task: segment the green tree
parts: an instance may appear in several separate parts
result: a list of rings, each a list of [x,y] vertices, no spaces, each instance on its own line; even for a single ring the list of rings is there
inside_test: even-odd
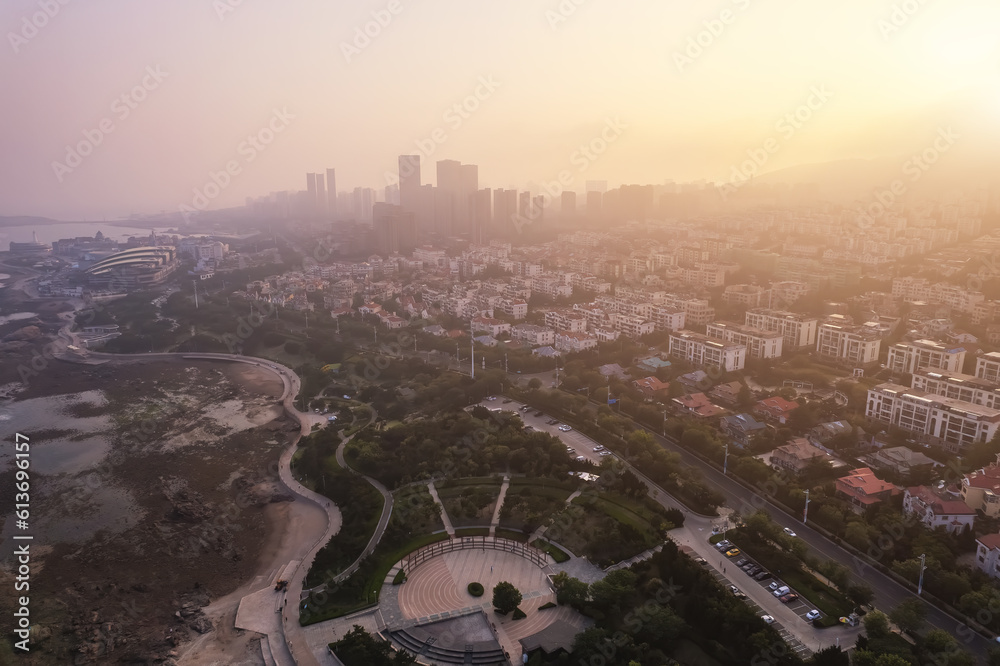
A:
[[[556,590],[557,602],[561,605],[568,605],[576,607],[580,607],[587,601],[589,594],[589,588],[588,584],[574,577],[570,577],[567,573],[563,571],[555,575],[552,580]]]
[[[868,613],[863,619],[866,635],[871,639],[877,639],[886,637],[890,634],[889,623],[889,618],[881,611],[876,610]]]
[[[812,664],[815,666],[850,666],[850,659],[848,653],[844,651],[838,646],[831,646],[813,654]]]
[[[889,617],[893,623],[905,632],[914,633],[918,631],[925,621],[927,611],[924,602],[916,598],[911,598],[902,602],[890,612]]]
[[[863,584],[850,585],[847,587],[846,594],[850,600],[858,606],[862,606],[870,604],[874,597],[874,592],[870,586]]]
[[[535,390],[542,388],[542,384],[541,380],[536,377],[531,379],[526,386],[530,389]]]
[[[389,643],[375,638],[359,625],[355,625],[341,640],[329,644],[344,666],[408,666],[416,663],[415,657],[406,651],[393,651]]]
[[[522,600],[522,596],[519,590],[511,583],[506,581],[502,581],[495,586],[493,592],[493,605],[500,613],[505,615],[513,611],[518,607]]]

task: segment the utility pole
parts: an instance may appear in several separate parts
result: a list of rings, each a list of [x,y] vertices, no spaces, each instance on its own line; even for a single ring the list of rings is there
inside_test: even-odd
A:
[[[926,555],[921,553],[920,560],[920,571],[918,585],[918,596],[922,596],[922,590],[925,568],[925,559]]]
[[[509,374],[508,363],[508,356],[505,352],[504,358],[504,362],[505,374]]]
[[[474,355],[474,332],[472,328],[472,323],[470,320],[470,339],[471,359],[471,363],[470,376],[473,380],[475,376]]]
[[[667,412],[663,410],[662,416],[663,414],[662,436],[665,437],[665,427],[667,416]]]
[[[727,469],[728,467],[728,452],[729,446],[728,441],[725,445],[724,458],[724,475],[728,475]]]
[[[200,308],[199,307],[197,288],[197,281],[193,279],[194,297],[195,297],[196,309]]]
[[[809,498],[809,491],[807,488],[805,491],[805,502],[803,518],[803,523],[807,525],[808,515],[808,506],[810,501]]]

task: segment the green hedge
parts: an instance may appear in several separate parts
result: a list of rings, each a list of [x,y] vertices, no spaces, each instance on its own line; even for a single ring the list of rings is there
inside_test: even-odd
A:
[[[472,596],[476,597],[480,597],[484,594],[485,590],[482,584],[476,582],[472,582],[467,586],[467,590]]]

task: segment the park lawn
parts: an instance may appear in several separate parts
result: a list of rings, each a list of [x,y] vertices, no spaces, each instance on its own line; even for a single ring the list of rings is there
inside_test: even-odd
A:
[[[646,517],[647,512],[636,506],[630,507],[626,506],[617,498],[613,501],[607,494],[595,495],[585,494],[574,499],[573,504],[578,504],[603,513],[617,522],[628,526],[654,541],[658,539],[658,531],[650,519],[656,520],[653,516]]]
[[[562,563],[569,560],[570,556],[561,549],[547,541],[543,539],[536,539],[531,545],[542,550],[551,556],[552,556],[556,563]]]
[[[495,532],[495,536],[498,538],[502,538],[525,543],[530,535],[524,533],[516,530],[506,529],[498,527]]]
[[[534,477],[513,477],[510,481],[510,490],[521,486],[540,487],[552,489],[563,489],[571,492],[577,490],[582,482],[577,478],[565,481],[553,479]]]
[[[489,536],[490,531],[490,527],[467,527],[463,528],[459,528],[455,530],[455,536],[459,538],[462,537],[478,537]]]
[[[457,527],[479,526],[490,523],[500,492],[500,484],[490,484],[479,483],[453,486],[438,489],[438,495],[453,525]]]
[[[394,498],[393,513],[406,513],[406,520],[414,532],[425,533],[437,532],[444,529],[439,507],[433,500],[426,485],[420,484],[415,484],[400,488],[393,493]]]

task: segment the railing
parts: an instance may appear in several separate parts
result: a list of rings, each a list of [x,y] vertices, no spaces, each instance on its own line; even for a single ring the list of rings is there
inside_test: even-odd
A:
[[[410,554],[403,559],[401,564],[404,571],[409,575],[414,569],[432,559],[444,554],[464,550],[485,549],[508,552],[517,555],[530,561],[541,568],[548,566],[549,562],[545,553],[531,546],[520,542],[503,538],[485,537],[461,537],[428,545]]]

